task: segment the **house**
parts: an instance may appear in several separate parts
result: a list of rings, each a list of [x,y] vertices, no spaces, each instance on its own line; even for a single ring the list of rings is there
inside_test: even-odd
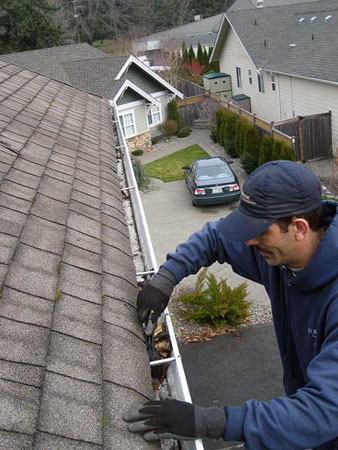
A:
[[[259,8],[266,7],[270,7],[295,4],[306,3],[317,1],[321,0],[236,0],[233,4],[228,10],[228,12],[233,11],[237,11],[242,10]]]
[[[76,44],[32,51],[2,55],[3,59],[9,61],[89,92],[106,98],[117,107],[118,118],[120,122],[130,150],[141,148],[150,151],[152,137],[159,134],[157,126],[167,118],[167,103],[174,98],[183,98],[183,94],[134,56],[111,57],[87,44]]]
[[[116,149],[119,145],[107,100],[0,59],[0,350],[0,448],[8,450],[76,449],[89,450],[131,449],[136,450],[159,449],[159,444],[146,442],[139,436],[128,432],[121,416],[131,403],[153,397],[148,357],[142,329],[136,318],[135,305],[137,291],[135,269],[121,191]]]
[[[133,53],[145,55],[152,61],[152,65],[163,65],[163,53],[169,47],[170,50],[181,50],[184,41],[188,48],[192,46],[196,54],[199,43],[207,50],[214,45],[218,30],[221,23],[223,14],[220,14],[204,19],[199,16],[195,16],[194,22],[176,27],[143,37],[133,42]]]
[[[295,117],[316,114],[331,111],[332,123],[332,149],[338,148],[338,6],[336,0],[322,0],[315,2],[291,4],[277,6],[228,11],[224,14],[211,59],[219,61],[221,71],[231,75],[233,95],[243,94],[251,98],[251,111],[268,121],[282,121]]]

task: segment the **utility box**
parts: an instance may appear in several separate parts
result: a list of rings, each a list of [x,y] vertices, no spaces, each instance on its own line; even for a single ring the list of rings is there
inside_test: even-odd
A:
[[[213,73],[203,74],[203,85],[205,89],[218,95],[226,100],[230,100],[232,93],[231,76],[228,74],[220,72]]]
[[[231,101],[234,105],[244,109],[249,112],[251,112],[251,98],[244,94],[239,94],[234,96],[231,99]]]

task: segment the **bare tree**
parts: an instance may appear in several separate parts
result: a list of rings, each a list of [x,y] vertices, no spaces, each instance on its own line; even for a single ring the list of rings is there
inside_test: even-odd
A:
[[[171,0],[168,4],[169,14],[171,15],[173,26],[179,26],[183,24],[187,20],[189,12],[191,8],[192,0]]]

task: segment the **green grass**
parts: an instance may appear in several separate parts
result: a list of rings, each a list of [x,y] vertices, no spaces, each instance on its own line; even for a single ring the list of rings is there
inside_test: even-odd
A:
[[[175,152],[169,155],[149,163],[144,166],[146,172],[150,177],[157,178],[165,182],[184,180],[184,173],[182,166],[188,165],[195,159],[209,157],[210,155],[198,145],[196,144]]]

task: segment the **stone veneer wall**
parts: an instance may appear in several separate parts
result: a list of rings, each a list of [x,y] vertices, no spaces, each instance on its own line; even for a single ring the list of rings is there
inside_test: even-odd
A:
[[[141,149],[148,152],[151,151],[152,148],[151,135],[149,131],[140,134],[136,136],[129,138],[126,139],[130,152],[137,149]]]

